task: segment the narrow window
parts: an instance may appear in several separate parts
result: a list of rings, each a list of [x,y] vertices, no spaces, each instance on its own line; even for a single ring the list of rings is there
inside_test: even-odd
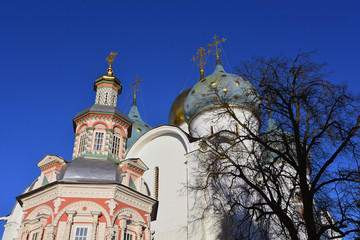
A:
[[[75,240],[88,240],[88,228],[86,227],[77,227],[75,233]]]
[[[239,127],[237,123],[236,124],[236,134],[239,134]]]
[[[210,133],[212,136],[213,132],[213,126],[210,126]]]
[[[112,154],[116,156],[119,156],[120,154],[120,147],[121,139],[118,137],[114,135],[113,137],[112,148]]]
[[[80,139],[79,146],[78,154],[80,154],[84,152],[85,150],[85,146],[86,134],[82,134],[84,135],[81,135]]]
[[[129,233],[124,233],[124,240],[133,240],[133,235]]]
[[[108,93],[105,93],[105,99],[104,104],[107,104],[108,102]]]
[[[96,151],[101,151],[102,149],[103,144],[104,134],[103,132],[95,132],[95,135],[93,149]]]
[[[38,240],[39,232],[36,232],[32,234],[31,240]]]

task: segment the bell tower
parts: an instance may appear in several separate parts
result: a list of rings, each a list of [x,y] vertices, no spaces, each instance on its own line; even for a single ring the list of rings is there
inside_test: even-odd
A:
[[[106,59],[109,65],[107,73],[106,73],[102,76],[96,79],[95,83],[94,84],[94,89],[96,92],[96,97],[95,104],[99,104],[103,105],[116,107],[117,103],[117,96],[121,93],[122,89],[121,82],[115,77],[113,73],[112,64],[114,62],[114,58],[118,55],[115,53],[111,52],[109,56]]]
[[[131,137],[131,121],[128,116],[116,108],[117,102],[117,96],[121,93],[122,87],[121,82],[114,76],[112,65],[117,54],[112,52],[106,59],[109,65],[106,73],[95,80],[94,87],[96,94],[95,104],[88,108],[78,113],[73,120],[75,136],[75,141],[73,153],[73,160],[80,157],[93,158],[101,158],[113,160],[115,162],[120,162],[124,157],[127,138]]]

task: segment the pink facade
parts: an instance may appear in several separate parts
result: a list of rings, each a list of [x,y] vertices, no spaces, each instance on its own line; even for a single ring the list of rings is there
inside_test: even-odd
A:
[[[124,159],[127,139],[131,136],[131,120],[116,108],[117,97],[121,92],[121,82],[113,76],[111,64],[107,73],[95,81],[94,88],[96,92],[95,104],[77,114],[73,120],[75,137],[72,161],[68,162],[56,155],[48,155],[37,164],[41,171],[40,177],[21,195],[17,199],[22,208],[23,217],[15,239],[22,240],[104,240],[151,240],[153,234],[150,228],[150,222],[156,219],[158,201],[151,197],[142,176],[148,168],[140,159]]]

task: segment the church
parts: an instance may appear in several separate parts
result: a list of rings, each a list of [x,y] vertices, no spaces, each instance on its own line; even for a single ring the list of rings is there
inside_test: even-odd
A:
[[[255,132],[259,131],[261,123],[258,96],[251,83],[238,75],[227,73],[221,64],[219,45],[226,39],[218,40],[216,34],[210,51],[200,47],[197,58],[192,59],[200,62],[200,77],[196,85],[182,92],[175,98],[169,113],[169,124],[152,127],[143,121],[137,107],[136,96],[141,79],[137,78],[133,85],[134,89],[133,104],[128,115],[117,109],[118,96],[122,91],[121,81],[116,78],[112,65],[117,54],[113,53],[106,59],[109,65],[106,73],[94,81],[94,89],[96,93],[95,104],[81,111],[73,118],[74,138],[73,156],[71,161],[54,155],[47,155],[37,163],[40,175],[23,193],[16,197],[17,201],[10,215],[6,217],[5,231],[2,239],[31,240],[153,240],[177,240],[202,239],[207,240],[218,239],[222,227],[217,223],[220,217],[209,214],[203,216],[199,208],[194,207],[199,197],[189,190],[189,185],[196,181],[198,160],[206,158],[200,140],[221,131],[236,133],[243,130],[231,116],[218,117],[223,107],[219,99],[226,97],[229,105],[239,119],[247,119],[250,128]],[[203,69],[205,62],[204,57],[214,51],[216,62],[213,73],[206,76]],[[208,202],[200,197],[200,204],[205,207]],[[269,128],[276,126],[273,120],[269,119]],[[302,214],[299,207],[295,215]]]

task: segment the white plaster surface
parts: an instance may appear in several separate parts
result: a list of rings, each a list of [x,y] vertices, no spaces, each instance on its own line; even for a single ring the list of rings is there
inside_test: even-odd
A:
[[[151,229],[155,231],[155,239],[159,240],[178,239],[176,240],[186,239],[187,211],[186,188],[185,189],[186,179],[186,159],[185,154],[190,151],[190,144],[185,134],[179,128],[165,125],[151,130],[142,136],[131,148],[126,157],[128,158],[137,157],[141,159],[149,168],[143,176],[149,187],[152,195],[154,198],[154,170],[157,165],[159,168],[159,204],[157,220],[152,223]]]

